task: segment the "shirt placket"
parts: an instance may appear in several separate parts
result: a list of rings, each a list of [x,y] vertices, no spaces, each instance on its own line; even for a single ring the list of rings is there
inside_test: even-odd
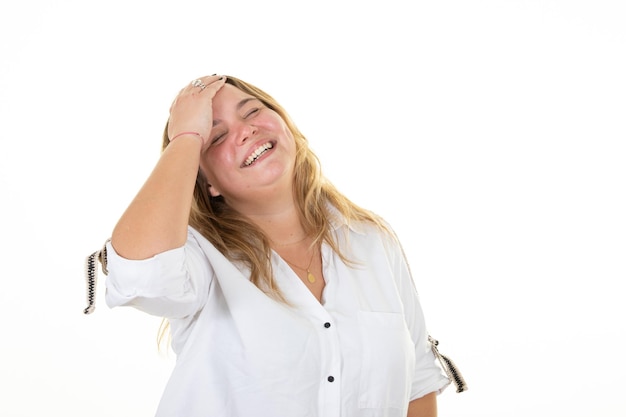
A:
[[[318,334],[318,339],[320,343],[320,354],[321,362],[319,379],[320,377],[319,404],[319,417],[339,417],[341,412],[341,382],[342,378],[341,365],[341,355],[337,328],[331,315],[320,305],[311,319],[315,322]]]

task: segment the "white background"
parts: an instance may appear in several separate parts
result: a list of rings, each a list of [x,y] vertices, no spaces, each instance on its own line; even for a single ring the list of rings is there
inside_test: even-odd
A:
[[[625,315],[621,283],[626,275],[626,24],[626,8],[621,0],[331,1],[104,1],[4,1],[0,7],[0,116],[1,256],[0,416],[152,416],[174,360],[172,353],[158,352],[155,340],[160,320],[129,309],[108,309],[104,303],[104,279],[99,280],[97,310],[85,317],[84,257],[99,248],[158,157],[161,134],[172,98],[191,78],[212,73],[231,74],[264,88],[285,106],[321,158],[326,175],[354,201],[385,216],[401,236],[417,282],[431,333],[463,372],[471,390],[458,395],[451,388],[439,397],[440,416],[626,416]]]

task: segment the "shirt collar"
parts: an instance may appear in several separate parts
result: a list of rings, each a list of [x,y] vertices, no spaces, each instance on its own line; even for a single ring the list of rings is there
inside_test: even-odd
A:
[[[366,233],[366,224],[363,222],[358,222],[350,221],[346,218],[338,211],[336,207],[329,203],[327,206],[329,214],[329,220],[332,230],[336,232],[337,231],[342,228],[346,228],[353,232],[358,234],[365,235]]]

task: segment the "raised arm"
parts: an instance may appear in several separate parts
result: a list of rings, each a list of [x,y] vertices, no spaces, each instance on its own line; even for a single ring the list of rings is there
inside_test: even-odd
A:
[[[145,259],[164,251],[182,246],[185,242],[194,186],[199,166],[200,152],[208,139],[212,128],[212,99],[224,84],[226,78],[217,76],[201,77],[200,82],[183,88],[171,106],[168,127],[168,136],[172,141],[164,151],[150,175],[114,228],[111,239],[111,243],[119,255],[128,259]]]

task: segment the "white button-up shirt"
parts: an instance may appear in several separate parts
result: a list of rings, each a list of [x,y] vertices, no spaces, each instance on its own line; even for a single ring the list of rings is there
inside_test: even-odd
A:
[[[270,298],[249,281],[246,268],[232,263],[197,231],[190,227],[186,245],[143,260],[127,260],[116,254],[109,242],[107,247],[108,269],[106,301],[110,307],[126,305],[169,319],[172,333],[172,347],[177,356],[176,363],[159,405],[156,417],[406,417],[408,402],[432,392],[441,392],[450,382],[438,366],[427,340],[427,333],[418,295],[400,246],[394,239],[370,226],[338,224],[336,230],[341,247],[357,265],[347,265],[326,245],[322,245],[323,272],[326,283],[320,303],[286,263],[274,252],[272,262],[275,278],[289,305]]]

